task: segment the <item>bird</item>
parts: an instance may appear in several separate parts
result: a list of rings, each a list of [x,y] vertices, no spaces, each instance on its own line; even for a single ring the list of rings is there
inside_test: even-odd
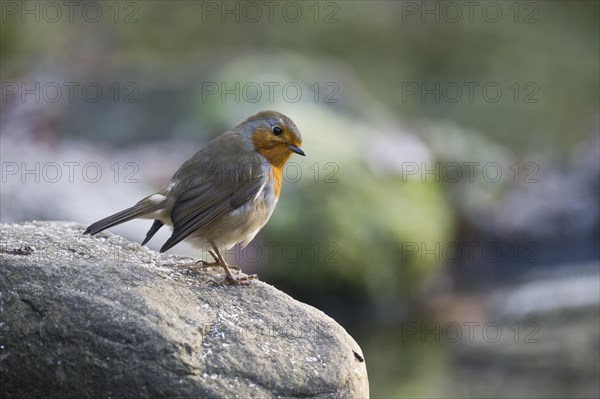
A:
[[[281,193],[283,168],[293,153],[305,156],[305,152],[300,148],[302,141],[301,135],[295,123],[287,116],[275,111],[262,111],[246,119],[231,129],[219,135],[180,166],[168,183],[155,193],[144,198],[130,207],[91,224],[83,233],[93,235],[114,226],[137,218],[155,219],[141,245],[145,245],[164,224],[172,227],[172,234],[160,249],[161,254],[184,240],[202,249],[208,243],[212,249],[208,251],[215,260],[209,265],[220,265],[226,276],[215,284],[248,285],[253,276],[235,278],[219,249],[229,249],[240,242],[244,248],[267,223],[275,208]]]

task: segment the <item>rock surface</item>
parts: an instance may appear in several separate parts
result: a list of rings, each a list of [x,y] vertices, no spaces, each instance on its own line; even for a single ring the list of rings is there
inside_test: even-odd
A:
[[[211,286],[207,280],[223,277],[220,268],[206,268],[195,271],[183,268],[194,259],[157,253],[106,232],[93,237],[83,235],[84,226],[51,221],[0,226],[0,397],[104,397],[301,398],[363,398],[369,396],[366,366],[360,347],[336,322],[318,310],[295,300],[267,284],[256,280],[249,286]]]

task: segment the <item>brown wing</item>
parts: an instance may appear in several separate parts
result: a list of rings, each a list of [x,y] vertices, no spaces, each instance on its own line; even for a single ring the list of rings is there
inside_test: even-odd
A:
[[[250,154],[241,162],[236,154],[249,152],[245,147],[239,148],[238,140],[226,135],[221,135],[182,166],[180,170],[175,174],[174,179],[188,178],[181,181],[180,186],[187,187],[177,195],[176,200],[171,212],[171,219],[174,229],[171,236],[162,247],[160,252],[166,251],[196,231],[204,228],[220,220],[223,216],[245,204],[259,192],[264,183],[263,168],[257,155]],[[200,160],[209,158],[205,155],[213,151],[224,152],[224,147],[227,153],[223,155],[217,163],[210,163],[206,162],[202,165]]]

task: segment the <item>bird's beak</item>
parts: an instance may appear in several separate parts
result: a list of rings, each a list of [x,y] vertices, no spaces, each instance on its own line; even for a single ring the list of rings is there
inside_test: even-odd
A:
[[[289,149],[294,152],[300,155],[305,156],[305,155],[304,151],[300,148],[294,145],[290,144],[288,144]]]

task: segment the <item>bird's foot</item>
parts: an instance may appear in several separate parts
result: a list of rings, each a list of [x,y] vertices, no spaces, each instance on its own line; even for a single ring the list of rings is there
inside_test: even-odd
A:
[[[218,261],[209,262],[201,259],[195,262],[196,266],[201,268],[210,267],[220,267],[221,265]],[[232,265],[228,265],[229,269],[233,269],[239,273],[242,269],[238,266]]]
[[[212,280],[208,280],[208,282],[214,285],[220,286],[227,285],[250,285],[250,281],[259,278],[256,274],[246,276],[236,277],[231,274],[226,274],[224,278],[218,281]]]
[[[210,255],[214,258],[216,264],[220,265],[225,270],[225,276],[222,280],[218,281],[213,280],[209,280],[209,283],[216,285],[250,285],[250,280],[258,278],[254,273],[253,275],[238,277],[234,277],[230,269],[233,268],[237,269],[239,274],[240,270],[239,266],[232,266],[227,264],[224,259],[219,252],[216,246],[215,247],[213,243],[213,250],[209,250]]]
[[[200,259],[195,262],[195,265],[199,267],[207,267],[220,266],[218,262],[215,261],[211,262],[210,262]]]

